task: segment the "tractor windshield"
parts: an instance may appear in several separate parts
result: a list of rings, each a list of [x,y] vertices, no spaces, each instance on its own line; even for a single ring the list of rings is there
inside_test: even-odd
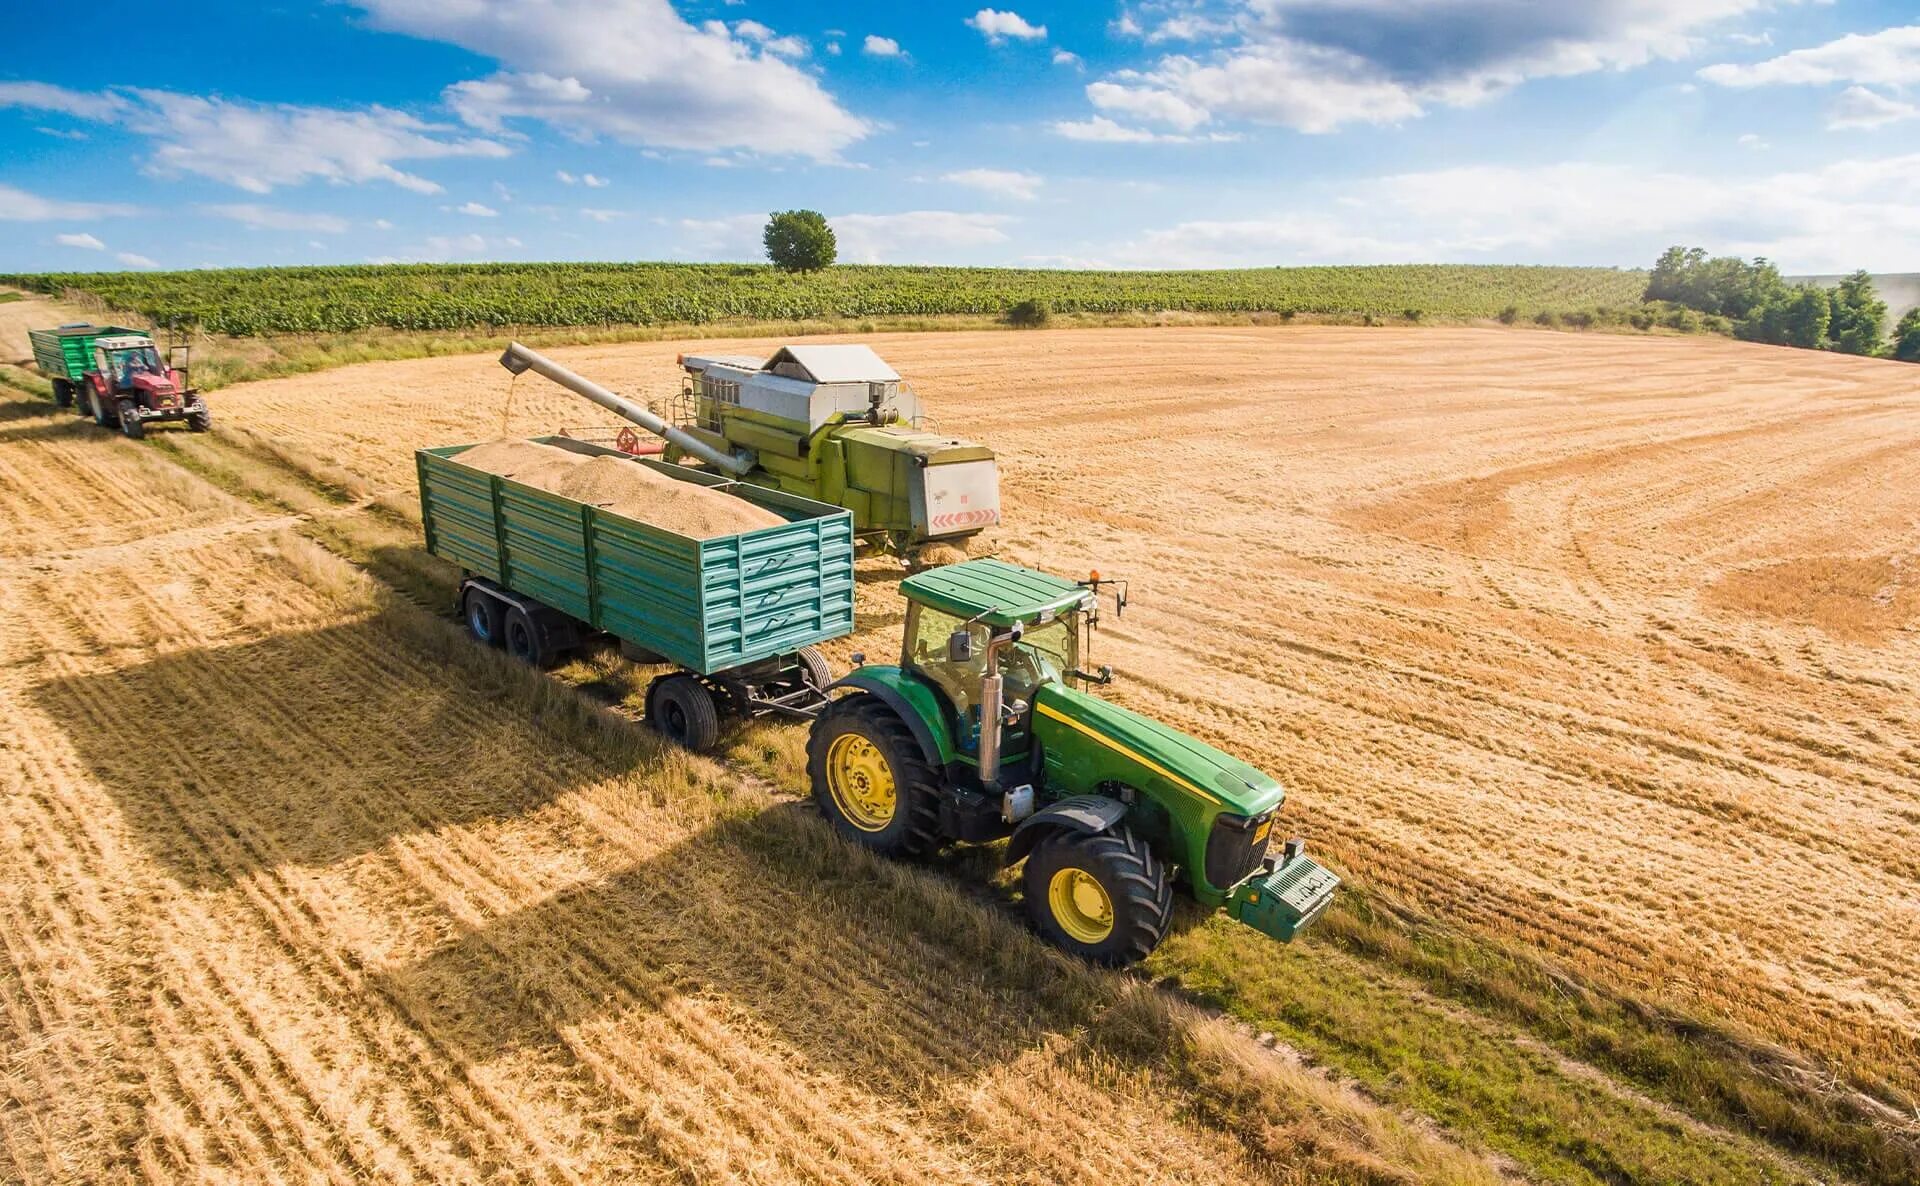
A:
[[[1007,698],[1029,700],[1042,684],[1049,681],[1064,683],[1067,675],[1078,666],[1078,633],[1070,616],[1036,627],[1027,627],[1020,642],[1003,653],[1000,666]]]
[[[108,351],[110,372],[117,377],[121,387],[131,386],[134,376],[142,374],[165,375],[166,371],[155,348],[151,346],[145,346]]]
[[[907,627],[905,664],[921,673],[941,690],[963,719],[979,701],[981,682],[986,673],[986,654],[991,635],[989,627],[913,602]],[[1077,666],[1079,641],[1074,614],[1045,624],[1024,628],[1021,642],[1000,651],[999,670],[1005,681],[1004,693],[1008,700],[1029,700],[1045,681],[1063,681]],[[964,627],[972,638],[971,654],[965,660],[952,660],[948,653],[948,636]]]

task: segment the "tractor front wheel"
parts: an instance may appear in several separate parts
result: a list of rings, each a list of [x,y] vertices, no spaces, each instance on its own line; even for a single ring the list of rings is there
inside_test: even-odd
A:
[[[118,402],[118,421],[122,432],[130,439],[139,440],[144,437],[144,425],[137,413],[135,404],[127,399]]]
[[[195,433],[204,433],[209,431],[211,427],[211,416],[210,411],[202,405],[187,414],[186,423],[189,430]]]
[[[1133,963],[1148,956],[1164,937],[1171,918],[1172,888],[1164,866],[1141,839],[1124,827],[1093,835],[1059,831],[1044,837],[1026,860],[1023,885],[1027,910],[1035,928],[1052,944],[1091,963],[1111,967]]]
[[[901,858],[922,855],[940,847],[937,771],[925,761],[911,733],[890,707],[871,695],[859,694],[831,701],[814,724],[808,740],[809,774],[814,799],[833,829],[843,837],[882,855]]]

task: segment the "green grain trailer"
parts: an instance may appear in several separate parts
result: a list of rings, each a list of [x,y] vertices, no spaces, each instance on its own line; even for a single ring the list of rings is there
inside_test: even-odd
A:
[[[672,664],[680,670],[655,679],[646,696],[647,720],[670,738],[695,750],[712,747],[723,715],[812,715],[824,701],[831,674],[815,644],[849,634],[853,630],[854,538],[851,514],[842,508],[645,458],[627,458],[659,473],[747,500],[788,520],[786,525],[697,540],[459,463],[465,445],[419,450],[416,457],[427,549],[464,570],[457,604],[473,636],[538,667],[550,666],[569,651],[597,637],[611,636],[636,661]],[[624,456],[619,451],[563,437],[543,437],[539,442],[590,456]]]

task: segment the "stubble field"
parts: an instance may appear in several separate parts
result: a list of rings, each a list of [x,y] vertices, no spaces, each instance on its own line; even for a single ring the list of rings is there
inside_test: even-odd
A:
[[[1069,573],[1095,566],[1135,582],[1126,620],[1107,619],[1095,658],[1117,666],[1116,698],[1239,752],[1291,785],[1289,825],[1355,875],[1447,920],[1543,949],[1566,966],[1653,1003],[1718,1018],[1911,1089],[1920,1083],[1920,709],[1916,709],[1920,598],[1920,390],[1911,367],[1731,343],[1482,329],[1234,328],[878,336],[868,339],[913,382],[942,425],[993,445],[1002,458],[1007,523],[985,543],[1002,555]],[[383,364],[222,392],[221,414],[318,466],[346,472],[403,505],[411,496],[413,447],[612,424],[598,410],[531,376],[512,384],[488,357]],[[700,342],[556,350],[565,363],[626,393],[664,400],[678,385],[673,355]],[[859,635],[842,649],[886,653],[900,608],[884,561],[868,561]]]

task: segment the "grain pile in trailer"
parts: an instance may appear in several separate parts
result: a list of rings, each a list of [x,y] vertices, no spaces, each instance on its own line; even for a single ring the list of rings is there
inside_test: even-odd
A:
[[[588,457],[540,442],[508,439],[478,445],[458,456],[460,463],[547,491],[563,495],[695,539],[708,539],[784,524],[786,520],[762,508],[726,494],[677,481],[617,456]]]

